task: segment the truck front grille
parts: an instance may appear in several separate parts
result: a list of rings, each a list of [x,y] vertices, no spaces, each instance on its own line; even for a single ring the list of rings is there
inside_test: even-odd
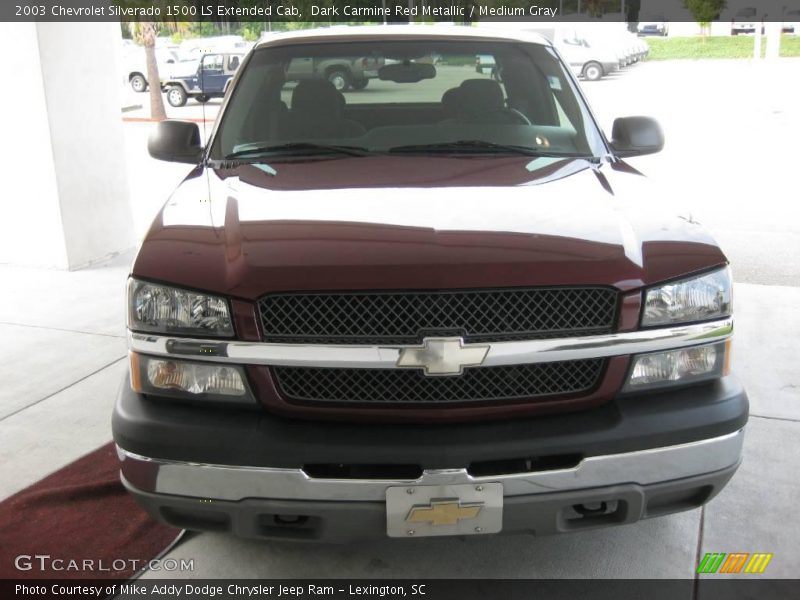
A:
[[[282,396],[289,401],[380,404],[387,403],[414,404],[437,404],[488,401],[504,401],[586,393],[597,385],[606,364],[603,358],[545,363],[492,367],[468,368],[459,376],[431,377],[416,369],[366,369],[342,368],[276,367],[272,369]]]
[[[614,289],[602,287],[572,287],[568,288],[512,288],[489,290],[406,292],[345,292],[273,294],[258,301],[265,342],[321,344],[417,344],[426,336],[459,336],[470,342],[485,342],[588,335],[612,332],[616,311],[618,294]]]

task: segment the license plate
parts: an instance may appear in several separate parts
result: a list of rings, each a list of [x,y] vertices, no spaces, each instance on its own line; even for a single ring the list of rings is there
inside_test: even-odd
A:
[[[501,483],[470,484],[390,487],[386,491],[387,531],[388,537],[418,537],[452,535],[470,535],[496,533],[502,529],[503,487]]]

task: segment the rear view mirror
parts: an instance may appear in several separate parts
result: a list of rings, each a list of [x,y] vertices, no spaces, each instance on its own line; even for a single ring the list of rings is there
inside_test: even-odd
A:
[[[378,76],[380,80],[398,83],[415,83],[425,79],[433,79],[436,75],[436,69],[432,64],[424,63],[415,63],[408,61],[403,61],[405,62],[386,65],[382,67],[378,70]]]
[[[198,164],[202,156],[203,149],[201,143],[200,131],[196,123],[176,120],[166,120],[158,123],[150,135],[148,141],[148,152],[155,159],[172,162]]]
[[[615,155],[621,158],[656,153],[662,150],[665,142],[663,131],[657,121],[653,118],[641,116],[635,116],[616,119],[613,124],[611,145]]]

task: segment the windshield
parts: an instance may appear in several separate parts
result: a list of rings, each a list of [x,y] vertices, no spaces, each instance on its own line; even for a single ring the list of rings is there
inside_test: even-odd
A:
[[[601,136],[563,66],[549,47],[533,43],[474,41],[381,41],[308,44],[257,49],[253,54],[230,99],[212,145],[211,159],[270,157],[270,161],[299,154],[330,153],[353,155],[398,152],[429,154],[538,154],[550,156],[599,157],[606,150]]]

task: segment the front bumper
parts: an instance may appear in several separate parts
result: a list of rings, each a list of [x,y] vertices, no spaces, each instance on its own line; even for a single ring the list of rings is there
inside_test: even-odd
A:
[[[613,61],[604,61],[601,63],[603,67],[604,73],[606,75],[610,74],[620,69],[620,63],[617,59]]]
[[[313,499],[247,498],[237,501],[146,492],[134,486],[123,477],[123,483],[141,505],[158,520],[185,529],[228,532],[249,538],[342,542],[384,539],[387,535],[386,503],[382,500],[354,501],[348,498],[317,500]],[[503,497],[502,533],[553,534],[628,523],[698,507],[714,497],[735,473],[739,458],[730,466],[710,473],[682,479],[649,484],[626,483],[586,489],[550,491],[531,479],[519,479],[514,483],[530,486],[536,492]],[[397,482],[372,482],[372,489],[392,487]],[[449,479],[464,481],[455,474],[442,474]],[[333,481],[332,488],[345,488],[343,482]],[[323,493],[327,483],[320,481],[318,488]],[[132,470],[137,462],[127,458]],[[415,480],[402,485],[418,485]],[[499,478],[487,478],[494,483]],[[426,480],[434,475],[426,473]]]
[[[578,413],[502,422],[449,425],[373,425],[287,420],[262,411],[222,411],[146,398],[132,392],[124,381],[113,417],[114,436],[122,461],[122,479],[129,491],[157,518],[182,528],[232,531],[241,536],[340,541],[386,537],[386,491],[388,487],[501,483],[503,487],[503,532],[553,533],[622,523],[696,507],[709,500],[724,486],[739,464],[747,412],[747,397],[737,380],[730,377],[712,383],[665,392],[619,397],[604,406]],[[309,475],[312,465],[418,465],[422,475],[407,477],[335,478]],[[574,464],[514,471],[504,468],[523,458],[535,466],[540,458],[577,456]]]

